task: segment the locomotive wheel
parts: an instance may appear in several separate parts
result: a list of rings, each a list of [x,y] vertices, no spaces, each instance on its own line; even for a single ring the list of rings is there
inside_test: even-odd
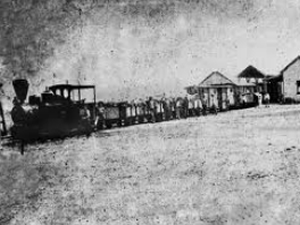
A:
[[[97,128],[98,130],[102,130],[103,128],[103,122],[97,124]]]

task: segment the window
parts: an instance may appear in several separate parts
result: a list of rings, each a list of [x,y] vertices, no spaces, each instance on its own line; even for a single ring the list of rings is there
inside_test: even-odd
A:
[[[298,81],[296,82],[297,90],[297,94],[300,94],[300,81]]]

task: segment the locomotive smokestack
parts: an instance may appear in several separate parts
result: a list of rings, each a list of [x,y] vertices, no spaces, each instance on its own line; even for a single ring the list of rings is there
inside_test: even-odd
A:
[[[24,103],[24,102],[27,97],[27,96],[29,85],[28,81],[25,79],[17,79],[13,81],[13,84],[14,90],[18,99],[21,103],[21,104]]]

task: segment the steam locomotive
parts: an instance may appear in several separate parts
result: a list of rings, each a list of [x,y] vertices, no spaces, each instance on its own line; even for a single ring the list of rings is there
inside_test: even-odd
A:
[[[79,134],[90,134],[93,130],[92,124],[95,118],[95,107],[96,103],[95,92],[95,86],[91,85],[75,85],[65,84],[55,85],[48,88],[39,96],[29,96],[28,102],[26,102],[29,85],[26,79],[13,80],[13,85],[16,95],[13,102],[14,106],[11,112],[11,116],[13,121],[13,125],[11,129],[11,133],[12,137],[26,143],[29,142],[39,140],[55,138]],[[81,94],[82,90],[92,90],[92,94],[94,98],[92,102],[85,102],[85,99],[82,99]]]

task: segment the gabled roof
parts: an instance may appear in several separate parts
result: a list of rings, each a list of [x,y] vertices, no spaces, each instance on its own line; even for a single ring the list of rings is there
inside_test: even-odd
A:
[[[300,59],[300,55],[298,55],[294,60],[289,63],[286,67],[282,69],[280,73],[282,74],[284,72],[292,65],[297,61]]]
[[[258,69],[251,65],[248,66],[248,67],[241,72],[238,76],[240,78],[264,78],[265,76],[265,74],[258,70]]]
[[[213,72],[202,81],[199,85],[201,87],[207,87],[219,85],[235,85],[235,83],[231,80],[219,72],[218,71],[214,71],[216,72]]]

